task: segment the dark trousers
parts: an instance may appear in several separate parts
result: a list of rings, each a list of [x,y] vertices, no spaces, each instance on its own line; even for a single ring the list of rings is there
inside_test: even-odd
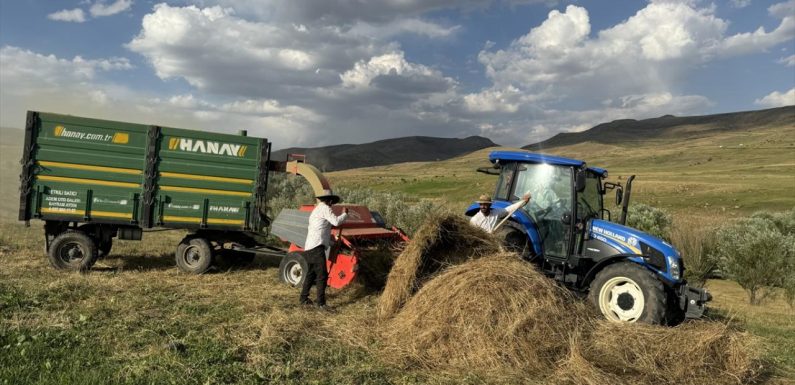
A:
[[[307,269],[299,300],[302,304],[308,302],[308,298],[311,287],[314,285],[316,286],[317,296],[316,304],[320,306],[326,304],[325,292],[328,278],[328,273],[326,269],[325,247],[321,245],[309,250],[305,251],[303,255],[307,263]]]

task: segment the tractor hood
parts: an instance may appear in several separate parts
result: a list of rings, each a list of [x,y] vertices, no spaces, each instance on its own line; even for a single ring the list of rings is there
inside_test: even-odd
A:
[[[671,282],[678,282],[682,280],[682,266],[680,254],[674,247],[661,239],[636,229],[604,220],[595,219],[590,222],[589,236],[605,243],[623,253],[637,255],[637,262],[645,263],[657,270],[666,279]]]

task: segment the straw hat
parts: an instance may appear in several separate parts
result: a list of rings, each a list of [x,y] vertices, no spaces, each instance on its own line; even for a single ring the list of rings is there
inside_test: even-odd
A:
[[[332,205],[335,204],[339,203],[342,199],[338,196],[333,194],[332,190],[330,189],[324,189],[320,195],[316,195],[315,197],[316,199],[325,200],[330,200]]]
[[[493,202],[490,196],[486,194],[484,194],[479,197],[479,198],[476,202],[476,203],[481,204],[486,203],[490,204],[493,203]]]

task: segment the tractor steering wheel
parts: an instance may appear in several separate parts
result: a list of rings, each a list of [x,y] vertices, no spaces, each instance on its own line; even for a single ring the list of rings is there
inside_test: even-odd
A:
[[[563,197],[558,199],[554,200],[550,205],[545,208],[542,209],[535,212],[535,216],[539,219],[541,219],[545,217],[552,211],[556,208],[562,208],[562,206],[564,201]]]

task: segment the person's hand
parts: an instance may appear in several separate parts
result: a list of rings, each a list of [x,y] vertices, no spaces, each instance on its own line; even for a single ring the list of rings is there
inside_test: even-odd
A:
[[[522,198],[522,200],[526,203],[524,204],[528,203],[531,198],[531,194],[530,193],[526,193]]]
[[[349,213],[349,209],[348,208],[344,208],[343,210],[344,214],[348,214]]]

